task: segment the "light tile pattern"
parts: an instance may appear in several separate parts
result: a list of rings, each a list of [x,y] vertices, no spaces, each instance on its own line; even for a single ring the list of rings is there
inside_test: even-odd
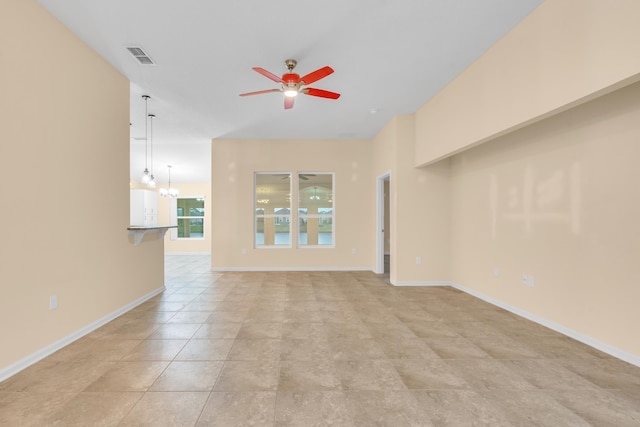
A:
[[[365,272],[257,272],[211,273],[208,256],[176,255],[166,257],[166,291],[85,337],[0,384],[0,426],[128,426],[132,425],[169,426],[455,426],[476,425],[499,426],[586,426],[591,425],[640,426],[640,369],[449,287],[397,288],[390,285],[387,277]]]

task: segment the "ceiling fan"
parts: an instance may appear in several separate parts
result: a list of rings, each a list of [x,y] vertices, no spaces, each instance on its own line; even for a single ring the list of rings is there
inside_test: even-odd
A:
[[[316,70],[301,77],[293,71],[298,62],[293,59],[288,59],[284,62],[289,71],[280,77],[260,67],[253,67],[253,70],[274,81],[281,84],[281,88],[270,89],[259,91],[240,94],[240,96],[247,96],[275,92],[284,92],[284,108],[289,109],[293,108],[295,97],[300,93],[307,95],[332,99],[338,99],[341,94],[320,89],[305,87],[335,72],[331,67],[326,66]]]
[[[309,177],[314,177],[317,175],[315,174],[300,174],[298,175],[299,179],[304,180],[309,180]]]

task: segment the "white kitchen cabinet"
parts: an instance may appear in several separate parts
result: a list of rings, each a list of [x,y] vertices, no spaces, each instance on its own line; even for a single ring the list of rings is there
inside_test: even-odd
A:
[[[144,189],[130,189],[130,224],[136,226],[152,226],[158,224],[158,194],[157,192]]]

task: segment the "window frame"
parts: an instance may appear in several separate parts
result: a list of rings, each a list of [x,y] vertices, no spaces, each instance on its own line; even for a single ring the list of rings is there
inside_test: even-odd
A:
[[[171,228],[171,240],[187,241],[200,240],[206,240],[206,232],[207,202],[205,196],[201,195],[194,195],[192,196],[179,196],[175,198],[171,198],[171,210],[170,225],[178,226],[179,219],[202,219],[202,237],[178,237],[178,228]],[[178,206],[178,200],[182,199],[193,199],[202,200],[204,212],[202,216],[186,216],[177,214]]]
[[[253,207],[253,249],[290,249],[294,247],[294,240],[297,236],[294,230],[293,226],[295,219],[293,204],[294,195],[292,193],[293,188],[294,172],[288,171],[254,171],[253,176],[253,189],[252,193],[253,201],[252,205]],[[288,205],[289,215],[279,214],[258,214],[258,209],[263,207],[258,205],[258,186],[257,179],[258,175],[289,175],[289,198]],[[257,240],[257,224],[259,218],[262,218],[264,225],[264,220],[273,218],[275,222],[279,218],[288,218],[289,226],[289,240],[288,244],[275,244],[275,238],[273,245],[259,244]],[[264,237],[264,228],[263,235]]]
[[[336,179],[335,172],[323,171],[297,171],[296,174],[296,214],[296,222],[297,226],[296,231],[296,247],[299,249],[334,249],[336,245]],[[331,175],[331,202],[332,214],[300,214],[300,204],[301,182],[298,176],[306,174],[325,175]],[[300,234],[301,219],[305,219],[314,218],[320,220],[324,218],[330,218],[332,226],[332,240],[331,244],[322,244],[312,245],[300,243]]]

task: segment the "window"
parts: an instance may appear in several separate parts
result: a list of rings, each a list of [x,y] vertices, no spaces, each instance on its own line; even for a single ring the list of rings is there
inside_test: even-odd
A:
[[[308,173],[300,172],[298,176],[298,247],[334,247],[334,234],[333,230],[334,220],[333,198],[334,192],[332,173]]]
[[[254,205],[255,219],[255,247],[291,247],[291,173],[260,173],[256,172],[255,177]]]
[[[178,198],[176,203],[177,229],[177,237],[180,239],[200,239],[204,238],[204,223],[205,213],[204,198],[200,197],[195,197],[191,198]]]
[[[287,172],[278,173],[266,172],[256,172],[254,176],[254,243],[256,248],[265,247],[292,247],[297,237],[297,247],[334,247],[335,242],[334,231],[334,174],[326,172],[301,172],[294,174]],[[298,200],[292,202],[292,188],[298,188],[293,197]],[[297,211],[291,208],[297,204]],[[297,223],[297,227],[291,226]]]

